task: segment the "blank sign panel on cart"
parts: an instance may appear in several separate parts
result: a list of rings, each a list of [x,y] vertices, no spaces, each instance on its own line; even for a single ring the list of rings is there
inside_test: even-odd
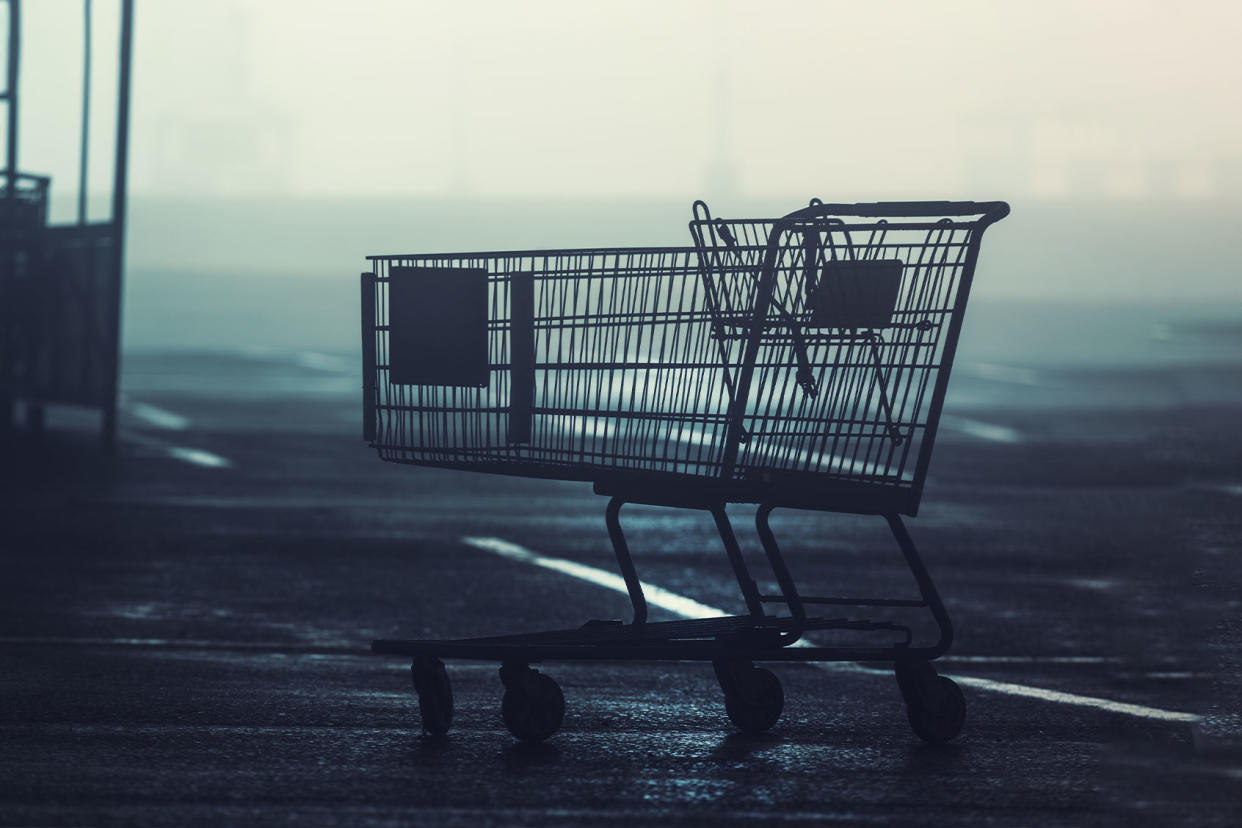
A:
[[[831,261],[825,264],[819,283],[812,289],[810,326],[815,328],[878,329],[891,325],[901,283],[903,262],[898,259],[861,261]]]
[[[488,344],[488,271],[484,269],[395,266],[390,269],[389,300],[389,335],[390,380],[398,384],[464,386],[483,387],[489,383]]]

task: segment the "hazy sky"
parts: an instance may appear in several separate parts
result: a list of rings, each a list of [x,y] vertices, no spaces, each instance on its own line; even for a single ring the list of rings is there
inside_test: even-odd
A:
[[[541,197],[651,196],[689,199],[709,191],[757,195],[816,193],[843,200],[886,198],[1234,198],[1242,193],[1242,59],[1242,4],[1231,2],[837,2],[594,1],[414,2],[407,0],[137,0],[131,187],[136,194]],[[56,174],[57,189],[73,199],[80,103],[81,0],[25,2],[22,167]],[[102,176],[110,150],[116,1],[95,0],[96,62],[95,170]]]

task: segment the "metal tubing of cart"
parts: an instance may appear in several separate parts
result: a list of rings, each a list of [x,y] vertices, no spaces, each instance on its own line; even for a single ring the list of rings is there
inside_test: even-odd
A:
[[[724,506],[720,504],[711,508],[711,513],[750,615],[760,617],[764,615],[762,603],[756,583],[750,575]]]
[[[619,513],[625,501],[615,496],[609,502],[606,512],[606,524],[618,563],[633,609],[633,626],[640,626],[646,623],[647,616],[647,605],[640,580],[638,576],[620,524]]]
[[[800,624],[806,621],[805,606],[771,529],[769,519],[774,507],[770,504],[761,504],[756,513],[756,530],[770,565],[781,589],[781,595],[778,600],[786,604],[792,617]],[[802,630],[798,629],[785,644],[791,644],[801,637]]]
[[[920,657],[930,660],[938,658],[950,649],[954,635],[954,631],[948,613],[912,539],[900,516],[896,514],[887,514],[885,518],[918,585],[922,596],[929,608],[938,626],[939,638],[936,644],[929,648],[919,650]]]

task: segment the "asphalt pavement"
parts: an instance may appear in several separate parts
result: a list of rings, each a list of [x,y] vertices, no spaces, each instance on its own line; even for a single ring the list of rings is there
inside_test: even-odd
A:
[[[854,665],[774,665],[787,696],[784,715],[769,733],[748,737],[731,726],[711,667],[698,663],[548,664],[540,667],[563,687],[567,710],[563,729],[541,746],[517,743],[500,722],[501,685],[494,663],[449,662],[457,714],[447,737],[424,735],[406,660],[370,654],[371,639],[455,637],[580,626],[585,620],[628,618],[628,599],[595,573],[614,570],[600,499],[587,486],[381,464],[361,439],[356,371],[348,355],[255,351],[129,354],[119,453],[101,457],[86,412],[52,410],[42,438],[19,430],[8,438],[3,504],[5,578],[0,580],[0,820],[8,825],[146,824],[601,824],[802,822],[811,824],[1236,825],[1242,820],[1242,737],[1238,646],[1242,639],[1242,451],[1235,438],[1242,407],[1242,365],[1226,357],[1124,366],[1036,366],[966,360],[959,366],[920,515],[908,523],[957,625],[958,639],[938,668],[961,683],[969,706],[963,735],[946,746],[926,746],[912,734],[891,672]],[[841,592],[901,595],[915,590],[881,519],[781,510],[772,519],[798,580]],[[735,613],[744,610],[709,517],[698,512],[627,506],[624,521],[642,579],[678,599]],[[730,507],[745,552],[759,570],[752,509]],[[653,619],[679,617],[675,599]],[[930,634],[923,618],[909,616],[918,635]]]

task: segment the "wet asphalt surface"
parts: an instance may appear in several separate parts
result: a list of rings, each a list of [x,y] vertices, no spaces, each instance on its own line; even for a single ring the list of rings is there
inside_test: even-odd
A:
[[[122,445],[114,461],[99,458],[79,414],[53,415],[44,438],[11,437],[3,506],[5,576],[0,586],[0,823],[11,825],[145,824],[598,824],[804,822],[813,824],[1236,825],[1242,820],[1242,758],[1237,647],[1242,640],[1242,450],[1234,440],[1242,406],[1242,369],[1230,363],[1070,373],[959,373],[920,516],[907,522],[956,622],[958,637],[940,671],[963,679],[969,715],[962,737],[942,748],[923,745],[911,732],[891,673],[792,664],[773,667],[785,688],[785,715],[767,735],[746,737],[730,726],[711,667],[698,663],[544,664],[567,695],[565,726],[542,746],[516,743],[499,720],[501,687],[494,664],[449,662],[457,713],[447,738],[423,736],[406,661],[368,653],[372,638],[451,637],[574,627],[591,618],[628,618],[626,597],[589,582],[494,555],[462,538],[497,538],[545,555],[612,570],[601,499],[587,486],[382,465],[360,439],[354,380],[346,361],[273,353],[130,356]],[[912,597],[913,587],[881,519],[778,511],[772,521],[796,577],[811,589]],[[630,506],[623,517],[643,580],[717,608],[743,609],[710,520],[705,514]],[[730,507],[744,549],[760,573],[752,510]]]

